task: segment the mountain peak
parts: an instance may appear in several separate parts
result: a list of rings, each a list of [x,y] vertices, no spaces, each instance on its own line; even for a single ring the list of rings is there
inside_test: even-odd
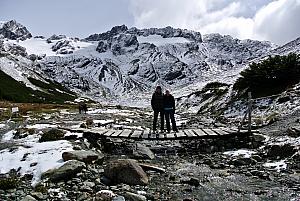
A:
[[[3,35],[3,37],[13,40],[19,40],[17,39],[24,40],[25,40],[32,37],[31,33],[28,31],[26,27],[19,23],[14,20],[9,20],[11,21],[4,22],[0,22],[0,35]]]

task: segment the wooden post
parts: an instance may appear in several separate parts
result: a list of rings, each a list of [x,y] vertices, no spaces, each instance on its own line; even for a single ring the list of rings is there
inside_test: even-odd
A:
[[[252,119],[251,121],[252,109],[252,96],[251,92],[248,92],[248,131],[250,135],[251,133],[251,123]]]

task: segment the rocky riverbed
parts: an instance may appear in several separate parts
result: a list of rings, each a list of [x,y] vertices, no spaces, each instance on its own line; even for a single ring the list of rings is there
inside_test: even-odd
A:
[[[146,129],[151,127],[151,112],[135,108],[113,107],[100,107],[95,105],[85,114],[80,114],[74,109],[55,109],[49,112],[31,112],[0,122],[1,141],[0,146],[0,200],[135,200],[273,200],[287,200],[296,201],[300,200],[300,120],[299,111],[259,130],[261,131],[248,138],[222,139],[214,140],[150,141],[117,139],[95,139],[81,133],[69,132],[68,128],[91,127],[104,127],[114,129],[132,128],[137,129]],[[202,126],[218,126],[219,124],[203,117],[195,124],[197,117],[182,114],[176,118],[180,124],[179,128]]]

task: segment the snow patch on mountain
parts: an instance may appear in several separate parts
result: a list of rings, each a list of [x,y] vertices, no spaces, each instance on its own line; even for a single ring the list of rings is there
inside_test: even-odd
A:
[[[162,46],[168,44],[186,43],[190,43],[191,41],[185,38],[181,37],[163,38],[162,36],[158,35],[151,35],[147,36],[138,36],[137,38],[140,44],[141,43],[150,43],[155,45],[156,46]]]

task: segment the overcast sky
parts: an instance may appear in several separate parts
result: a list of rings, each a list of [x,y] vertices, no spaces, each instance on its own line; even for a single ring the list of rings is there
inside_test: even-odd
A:
[[[215,33],[228,34],[241,39],[252,38],[250,39],[269,40],[278,44],[283,44],[300,36],[300,0],[0,0],[0,21],[5,21],[14,19],[26,26],[33,35],[40,35],[49,36],[53,34],[64,34],[69,36],[86,37],[91,34],[103,32],[109,30],[116,25],[126,24],[129,27],[135,26],[139,28],[158,27],[172,26],[176,28],[185,28],[199,31],[203,34],[208,33]]]

